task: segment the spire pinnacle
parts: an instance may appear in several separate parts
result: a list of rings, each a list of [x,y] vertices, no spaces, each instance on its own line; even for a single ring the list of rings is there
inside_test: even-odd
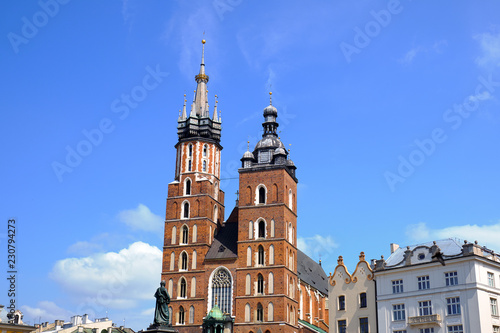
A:
[[[181,118],[183,120],[187,118],[186,109],[186,102],[187,102],[186,98],[186,94],[184,94],[184,100],[182,113]]]
[[[202,57],[201,61],[199,74],[194,77],[197,83],[197,88],[196,88],[193,106],[191,113],[200,117],[209,117],[208,103],[207,94],[207,83],[209,79],[208,75],[205,74],[204,51],[204,46],[206,41],[203,38],[202,43]]]
[[[212,120],[214,121],[218,121],[217,114],[217,103],[218,105],[217,95],[215,95],[215,102],[213,115]]]
[[[269,92],[270,98],[270,105],[272,105],[272,92]]]

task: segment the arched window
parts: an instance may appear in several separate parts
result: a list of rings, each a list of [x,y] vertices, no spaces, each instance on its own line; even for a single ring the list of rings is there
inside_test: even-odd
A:
[[[263,294],[264,292],[264,281],[263,277],[259,272],[257,279],[257,293],[259,294]]]
[[[171,244],[175,244],[176,242],[176,236],[177,230],[176,226],[173,226],[172,229],[172,231]]]
[[[195,243],[197,242],[197,225],[195,225],[197,224],[193,225],[192,234],[192,242]]]
[[[192,277],[191,284],[191,296],[192,298],[196,297],[196,278],[194,277]]]
[[[191,306],[189,312],[189,323],[192,324],[194,323],[194,314],[195,316],[194,310],[195,312],[194,306]]]
[[[253,237],[253,223],[251,220],[249,223],[249,239],[252,239]]]
[[[185,201],[187,202],[184,202],[183,207],[183,213],[182,218],[186,219],[189,218],[189,202]]]
[[[292,227],[292,223],[290,222],[288,226],[288,234],[289,242],[292,243],[292,232],[293,234]]]
[[[290,270],[294,271],[293,270],[293,258],[292,251],[290,248],[289,255],[289,266]]]
[[[181,241],[183,242],[180,244],[187,244],[188,242],[189,230],[187,226],[188,225],[184,225],[183,227],[182,225],[182,232],[181,230],[182,236]]]
[[[273,184],[273,195],[272,193],[274,200],[274,202],[277,202],[278,200],[278,188],[276,184]]]
[[[173,308],[171,307],[168,308],[169,312],[169,324],[172,324],[173,320]]]
[[[207,155],[208,146],[205,144],[203,147],[203,157],[206,157]]]
[[[258,250],[258,260],[257,264],[260,265],[264,265],[264,249],[262,245],[259,245]]]
[[[247,249],[247,266],[251,266],[252,264],[252,250],[250,246]]]
[[[289,295],[292,299],[293,297],[293,282],[292,277],[290,277],[289,284]]]
[[[182,298],[186,298],[186,293],[187,285],[186,281],[183,277],[180,279],[179,288],[179,297]]]
[[[268,305],[268,321],[273,321],[274,319],[274,307],[272,302],[271,301]]]
[[[250,322],[251,318],[250,319],[251,310],[250,305],[247,303],[245,306],[245,322]]]
[[[170,270],[174,270],[175,260],[175,253],[173,252],[171,253],[170,264]]]
[[[193,270],[196,269],[197,263],[197,254],[196,250],[193,250],[192,259],[192,268]]]
[[[218,216],[218,209],[217,205],[214,206],[213,221],[216,222],[217,222]]]
[[[168,292],[170,297],[174,296],[173,295],[173,279],[170,279],[168,283]]]
[[[188,150],[188,156],[191,157],[192,157],[193,150],[193,146],[190,144],[189,143]]]
[[[219,192],[218,184],[219,183],[215,182],[214,189],[214,196],[215,200],[218,200],[218,196]]]
[[[182,306],[179,309],[179,316],[178,316],[179,318],[178,323],[183,325],[184,324],[185,324],[184,314],[184,310]]]
[[[179,267],[180,265],[180,270],[187,270],[188,266],[188,257],[186,252],[182,252],[181,255],[181,261]]]
[[[217,304],[223,313],[231,313],[231,309],[232,289],[232,279],[231,275],[227,269],[220,267],[214,273],[212,280],[212,284],[211,307],[214,307],[217,299]]]
[[[260,222],[259,220],[258,227],[258,237],[261,238],[265,238],[265,223],[262,219]]]
[[[250,274],[247,274],[246,277],[245,293],[246,295],[250,295],[251,291],[251,278]]]
[[[206,160],[203,160],[203,167],[202,171],[205,172],[207,171],[207,164]]]
[[[192,162],[190,159],[188,162],[188,171],[192,171]]]
[[[269,294],[273,294],[274,292],[274,277],[272,272],[269,273],[268,282],[268,288]]]
[[[269,265],[274,265],[274,246],[272,245],[270,245],[269,250],[269,256],[268,254],[269,260]]]
[[[188,177],[185,181],[185,195],[191,195],[191,181]]]
[[[275,222],[273,218],[271,221],[271,226],[270,237],[275,237]]]
[[[258,322],[262,322],[263,320],[263,308],[260,302],[259,304],[258,302],[257,307],[256,318]]]
[[[261,204],[265,204],[266,202],[266,191],[264,187],[262,185],[260,188],[259,186],[258,199],[258,203]]]
[[[248,205],[252,204],[251,203],[252,197],[252,191],[250,186],[247,187],[247,191]]]
[[[288,196],[289,198],[288,199],[289,203],[288,204],[290,209],[293,210],[293,203],[292,198],[293,200],[292,191],[293,190],[289,189]]]

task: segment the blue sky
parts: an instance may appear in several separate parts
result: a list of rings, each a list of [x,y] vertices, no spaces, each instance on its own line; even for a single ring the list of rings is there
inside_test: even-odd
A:
[[[263,108],[269,104],[268,91],[273,91],[273,104],[278,108],[281,140],[291,148],[291,157],[298,168],[298,234],[300,247],[316,260],[321,257],[326,273],[334,270],[339,254],[353,271],[361,250],[371,259],[389,255],[389,243],[405,245],[450,237],[474,240],[500,251],[500,156],[500,4],[494,1],[366,1],[271,1],[259,3],[246,0],[187,1],[44,1],[3,2],[0,6],[1,99],[1,174],[3,231],[0,240],[5,244],[8,218],[17,218],[18,303],[30,324],[87,313],[93,318],[106,316],[139,331],[152,321],[153,293],[160,280],[162,233],[167,187],[174,175],[177,116],[185,93],[190,103],[201,56],[201,38],[206,38],[206,67],[211,107],[217,93],[223,122],[222,188],[226,193],[226,218],[234,206],[239,163],[249,139],[251,147],[260,139]],[[7,303],[6,292],[2,291],[1,303]],[[0,288],[8,290],[4,279]]]

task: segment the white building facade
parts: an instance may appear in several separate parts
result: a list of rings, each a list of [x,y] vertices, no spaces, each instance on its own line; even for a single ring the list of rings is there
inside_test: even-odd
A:
[[[498,303],[500,302],[500,258],[498,254],[474,243],[466,242],[462,245],[452,239],[448,239],[409,247],[405,249],[391,244],[391,256],[386,260],[382,259],[374,261],[375,267],[374,272],[376,281],[378,322],[379,332],[402,333],[464,333],[489,332],[500,333],[500,324]]]

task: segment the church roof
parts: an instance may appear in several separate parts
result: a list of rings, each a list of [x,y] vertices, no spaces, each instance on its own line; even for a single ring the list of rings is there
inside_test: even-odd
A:
[[[238,209],[239,208],[235,207],[232,212],[228,219],[219,229],[215,236],[211,246],[204,259],[210,260],[219,259],[228,259],[237,258],[237,249],[238,227]]]
[[[309,257],[304,253],[297,248],[297,267],[298,277],[304,282],[315,288],[319,291],[325,294],[328,294],[328,280],[326,275],[320,264],[316,262]]]

